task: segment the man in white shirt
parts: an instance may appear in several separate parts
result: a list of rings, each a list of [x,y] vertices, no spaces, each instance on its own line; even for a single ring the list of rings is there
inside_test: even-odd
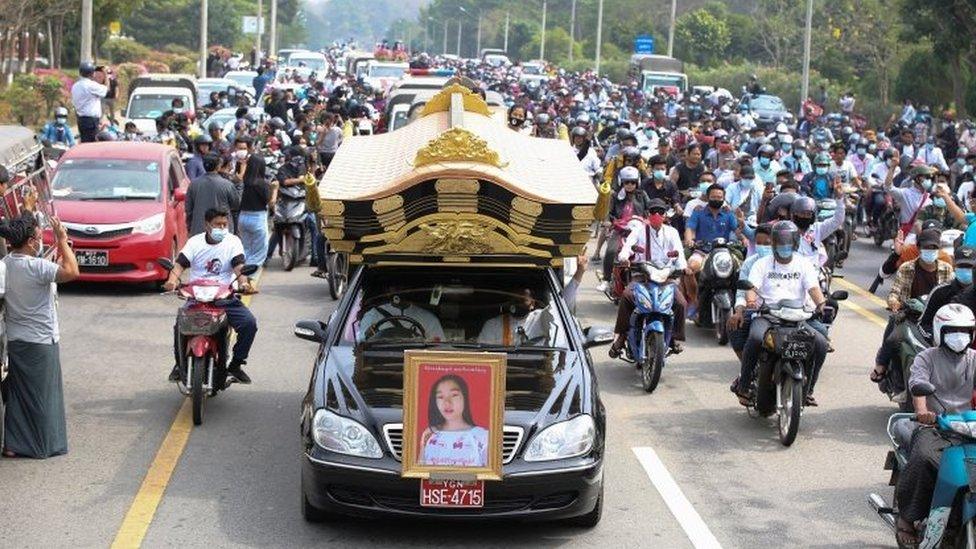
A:
[[[108,94],[108,88],[105,84],[106,75],[102,67],[95,67],[91,62],[83,62],[78,69],[80,77],[72,86],[71,90],[72,100],[77,116],[77,121],[82,143],[95,142],[99,128],[102,115],[101,100]]]
[[[784,300],[797,300],[809,304],[810,300],[819,312],[826,301],[818,282],[818,270],[808,259],[795,253],[799,242],[799,230],[792,221],[779,221],[772,226],[771,233],[773,255],[759,259],[752,266],[748,279],[753,288],[748,290],[746,299],[748,308],[755,310],[763,303],[771,305]],[[743,349],[739,381],[735,385],[734,391],[744,405],[751,399],[751,383],[764,338],[772,323],[761,316],[755,316],[752,321],[747,341]],[[821,333],[811,328],[814,338],[814,369],[807,387],[806,405],[817,405],[812,397],[813,389],[827,352],[827,341]]]
[[[209,280],[229,285],[237,281],[239,290],[244,294],[253,292],[247,276],[241,273],[246,261],[243,244],[237,236],[229,233],[230,215],[226,210],[210,209],[205,212],[206,231],[190,238],[178,255],[164,287],[168,292],[177,288],[181,274],[189,268],[191,282],[198,280]],[[252,382],[242,368],[246,361],[257,331],[257,320],[238,297],[218,301],[213,304],[225,310],[229,324],[235,330],[237,337],[227,372],[243,385]],[[170,381],[175,382],[181,380],[180,361],[177,357],[177,363],[170,375]],[[178,331],[174,327],[177,345],[173,348],[181,350]]]
[[[935,145],[934,137],[929,136],[923,147],[919,148],[915,156],[915,160],[921,160],[926,165],[935,167],[944,172],[948,172],[949,168],[944,157],[942,149]]]
[[[765,188],[764,182],[755,176],[755,171],[752,165],[743,165],[740,170],[738,175],[726,188],[726,202],[733,209],[737,208],[741,209],[746,217],[750,215],[757,214]]]
[[[363,313],[358,323],[357,340],[361,342],[376,334],[369,333],[394,328],[416,333],[420,336],[419,330],[423,330],[423,337],[425,341],[442,342],[446,340],[445,332],[439,319],[434,313],[427,309],[415,304],[400,294],[409,294],[409,289],[404,287],[391,287],[388,292],[391,297],[389,302],[370,308]],[[405,317],[411,320],[393,320],[384,322],[384,318]]]
[[[669,265],[674,271],[686,271],[687,265],[683,246],[679,233],[674,227],[664,224],[667,205],[662,199],[652,199],[648,206],[648,219],[643,219],[635,215],[628,224],[629,233],[618,253],[617,260],[624,267],[637,263],[648,263],[659,266]],[[633,286],[636,282],[632,282],[624,291],[619,301],[617,319],[615,327],[615,340],[610,349],[611,358],[619,357],[630,328],[630,320],[635,308]],[[680,352],[682,348],[679,342],[685,340],[684,325],[687,305],[681,291],[674,287],[673,320],[671,346],[674,353]]]

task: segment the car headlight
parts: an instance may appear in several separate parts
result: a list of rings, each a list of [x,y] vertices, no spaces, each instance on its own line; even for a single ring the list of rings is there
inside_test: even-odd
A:
[[[525,461],[534,462],[571,458],[587,454],[592,449],[596,433],[595,424],[591,415],[583,414],[572,419],[554,424],[544,429],[531,440],[524,454]]]
[[[163,229],[165,221],[165,213],[160,213],[136,222],[133,228],[133,233],[150,235],[158,232]]]
[[[713,261],[713,268],[717,277],[725,279],[729,277],[732,273],[734,266],[733,260],[730,253],[723,251],[715,254]]]
[[[976,422],[957,421],[949,422],[949,426],[952,431],[958,434],[972,438],[976,438]]]
[[[363,425],[356,421],[339,415],[325,409],[319,409],[315,414],[312,427],[313,437],[317,445],[326,450],[349,455],[377,459],[382,457],[383,453],[376,439]]]

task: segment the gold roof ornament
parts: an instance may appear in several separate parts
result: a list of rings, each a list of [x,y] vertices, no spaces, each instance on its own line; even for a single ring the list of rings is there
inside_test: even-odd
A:
[[[464,110],[490,117],[491,113],[488,105],[481,96],[473,91],[469,88],[459,83],[454,83],[447,86],[440,92],[433,97],[425,104],[420,116],[424,117],[437,112],[446,112],[450,111],[451,107],[452,96],[457,93],[461,94]]]
[[[502,162],[499,154],[491,149],[485,140],[480,138],[471,132],[463,128],[456,127],[448,130],[429,142],[425,147],[417,151],[414,163],[415,168],[442,162],[457,161],[467,161],[493,165],[499,168],[504,168],[508,164]]]

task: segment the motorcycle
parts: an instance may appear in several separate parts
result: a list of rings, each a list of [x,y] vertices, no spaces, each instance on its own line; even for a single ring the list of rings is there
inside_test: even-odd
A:
[[[625,347],[626,355],[631,358],[639,369],[642,386],[645,392],[653,392],[658,386],[669,350],[672,336],[674,293],[677,289],[669,280],[680,276],[681,271],[675,271],[672,264],[643,263],[630,266],[631,278],[637,282],[634,286],[634,299],[635,309],[631,319]]]
[[[305,220],[306,216],[306,192],[303,184],[279,187],[278,198],[274,208],[273,223],[279,246],[280,254],[283,259],[285,271],[291,271],[299,261],[305,248],[306,238]]]
[[[630,280],[629,276],[630,270],[616,263],[616,254],[610,252],[614,249],[619,250],[629,233],[627,226],[629,220],[618,219],[610,223],[610,227],[605,229],[607,233],[607,247],[603,257],[604,269],[610,264],[611,279],[604,293],[614,304],[618,303],[619,299]],[[616,242],[616,246],[612,247],[609,242]]]
[[[873,240],[876,246],[881,247],[886,240],[892,240],[896,237],[899,226],[897,209],[891,195],[884,190],[883,186],[872,185],[872,198],[879,194],[884,194],[884,206],[882,211],[875,222],[873,236]]]
[[[841,226],[832,233],[825,236],[822,242],[827,255],[827,264],[832,272],[834,268],[840,268],[847,256],[846,245],[849,249],[849,241],[845,226]],[[829,198],[817,201],[817,221],[824,221],[832,218],[835,214],[836,209],[841,206],[836,199]]]
[[[771,328],[764,336],[757,367],[751,380],[739,380],[750,384],[752,397],[747,407],[765,418],[778,413],[778,433],[782,445],[789,446],[794,442],[798,432],[801,412],[805,401],[807,387],[813,372],[815,333],[805,322],[813,317],[813,312],[805,309],[803,300],[784,300],[775,303],[763,305],[757,313],[770,322]],[[831,323],[835,312],[830,305],[824,307],[823,322]],[[833,301],[847,300],[847,291],[837,291],[829,296]],[[739,289],[751,289],[751,284],[740,280]]]
[[[696,243],[694,249],[706,254],[701,271],[698,275],[698,312],[696,325],[700,327],[713,328],[718,345],[725,345],[728,341],[728,331],[727,322],[735,302],[736,284],[739,277],[740,262],[732,252],[737,246],[719,237],[713,241]]]
[[[228,374],[227,369],[231,330],[224,310],[216,305],[220,301],[233,299],[240,294],[233,283],[228,285],[214,281],[201,279],[191,281],[166,294],[173,294],[189,303],[180,308],[177,315],[177,332],[175,353],[178,358],[178,368],[180,376],[177,386],[182,394],[192,399],[192,417],[194,425],[202,425],[204,396],[214,397],[236,380]],[[167,258],[160,258],[156,262],[167,271],[173,270],[173,262]],[[257,265],[247,265],[242,268],[242,274],[250,276],[258,270]]]
[[[902,334],[901,342],[898,352],[887,369],[884,378],[879,385],[879,389],[886,394],[891,401],[897,403],[901,412],[914,412],[912,399],[908,396],[907,391],[911,365],[918,354],[923,350],[931,346],[929,335],[924,332],[918,322],[925,308],[925,299],[909,299],[905,305],[902,313],[894,313],[900,317],[894,329]]]
[[[966,411],[950,415],[944,411],[937,418],[936,427],[940,435],[953,443],[942,451],[937,478],[928,516],[924,521],[923,537],[917,547],[924,548],[947,547],[976,547],[976,466],[976,411]],[[894,433],[897,421],[914,419],[916,415],[909,413],[896,413],[889,418],[887,430],[893,449],[889,451],[883,469],[892,471],[889,485],[896,487],[900,473],[908,462],[910,448],[901,445]],[[868,497],[868,503],[882,521],[896,532],[899,502],[894,497],[890,506],[880,494],[872,493]],[[932,384],[922,382],[911,388],[912,395],[922,397],[934,396],[945,409]]]

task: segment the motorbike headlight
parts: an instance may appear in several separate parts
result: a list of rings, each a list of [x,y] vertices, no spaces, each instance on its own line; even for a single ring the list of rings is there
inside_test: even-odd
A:
[[[554,424],[544,429],[531,440],[524,455],[525,461],[533,462],[572,458],[587,454],[592,449],[596,434],[595,424],[591,415],[583,414],[572,419]]]
[[[725,279],[731,275],[734,267],[734,263],[731,254],[726,251],[717,253],[713,258],[713,268],[717,277]]]
[[[363,425],[356,421],[339,415],[325,409],[319,409],[315,414],[312,429],[313,438],[316,444],[324,449],[338,453],[367,458],[378,459],[382,457],[383,453],[375,437]]]
[[[192,286],[194,300],[201,302],[212,302],[216,297],[219,291],[219,286]]]
[[[165,213],[160,213],[139,221],[133,226],[133,233],[150,235],[158,232],[163,229],[165,221]]]
[[[950,429],[955,433],[971,438],[976,438],[976,422],[958,421],[953,421],[949,423]]]

